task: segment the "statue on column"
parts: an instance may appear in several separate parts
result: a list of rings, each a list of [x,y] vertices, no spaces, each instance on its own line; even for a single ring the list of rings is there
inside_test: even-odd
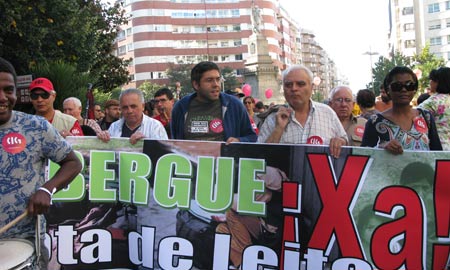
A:
[[[261,10],[258,6],[252,5],[252,29],[255,34],[257,34],[261,33],[261,29],[262,17]]]

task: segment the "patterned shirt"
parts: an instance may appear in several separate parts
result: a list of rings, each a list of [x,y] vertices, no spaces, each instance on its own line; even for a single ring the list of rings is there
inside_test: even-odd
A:
[[[44,118],[15,111],[13,111],[11,118],[8,122],[0,126],[0,138],[1,142],[0,161],[0,210],[0,228],[10,222],[26,210],[29,198],[45,181],[45,166],[48,158],[57,163],[64,159],[72,150],[71,146],[67,143],[53,126]],[[0,236],[0,238],[27,238],[35,236],[35,218],[27,217]],[[42,228],[42,232],[46,231]]]
[[[397,140],[402,146],[404,150],[422,150],[426,151],[431,150],[442,150],[442,147],[438,137],[435,124],[432,115],[427,111],[420,111],[419,115],[414,120],[409,131],[401,129],[399,125],[386,118],[381,114],[377,114],[371,117],[371,119],[367,121],[361,146],[378,147],[383,147],[384,144],[392,140]]]
[[[436,125],[437,130],[443,149],[443,150],[450,151],[450,94],[437,93],[431,96],[417,107],[421,108],[426,109],[431,112],[434,118]]]
[[[337,137],[345,139],[348,143],[348,137],[339,119],[334,111],[327,105],[311,101],[311,108],[306,122],[304,127],[296,120],[294,110],[290,116],[290,121],[286,127],[280,139],[280,143],[305,144],[318,144],[329,145],[331,139]],[[275,127],[276,121],[276,113],[271,113],[266,119],[260,129],[258,137],[258,142],[265,142],[270,136]]]

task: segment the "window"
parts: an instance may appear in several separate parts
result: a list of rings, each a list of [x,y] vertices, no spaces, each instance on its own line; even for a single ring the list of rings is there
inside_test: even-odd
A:
[[[134,44],[133,43],[129,43],[128,45],[127,43],[127,51],[133,51],[134,49]]]
[[[413,23],[405,23],[404,26],[404,30],[405,32],[410,31],[414,31],[415,28]]]
[[[449,10],[450,8],[450,1],[446,1],[445,4],[446,10]]]
[[[430,39],[430,44],[431,46],[442,45],[442,38],[440,37],[435,37]]]
[[[435,13],[440,11],[439,7],[439,3],[432,3],[434,4],[429,4],[428,7],[428,13]]]
[[[125,39],[125,30],[120,30],[122,31],[119,31],[117,36],[117,40],[121,40]]]
[[[441,29],[441,25],[440,21],[432,21],[429,26],[428,29],[431,30]]]
[[[404,7],[402,11],[402,14],[405,15],[409,15],[413,14],[413,7]]]
[[[125,54],[126,52],[126,46],[124,45],[125,46],[120,46],[118,49],[118,54],[121,55]]]
[[[450,35],[447,35],[447,44],[450,44]]]
[[[128,28],[126,31],[127,36],[131,35],[132,33],[132,28]]]
[[[415,48],[415,40],[406,40],[405,43],[405,48]]]
[[[237,54],[239,55],[235,55],[235,60],[243,60],[243,55],[241,54]]]
[[[240,46],[242,45],[242,41],[240,40],[234,40],[234,46],[237,46],[235,47]]]
[[[233,25],[233,31],[240,31],[241,29],[240,25]]]

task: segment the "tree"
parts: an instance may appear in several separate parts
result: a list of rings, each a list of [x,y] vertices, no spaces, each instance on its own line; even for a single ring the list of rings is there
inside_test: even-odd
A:
[[[386,58],[382,56],[379,57],[378,62],[375,63],[375,67],[372,70],[374,86],[371,81],[366,87],[369,89],[375,89],[375,94],[379,96],[379,89],[384,80],[385,76],[389,73],[390,70],[396,66],[411,66],[411,59],[398,52],[396,52],[391,59]]]
[[[170,62],[169,67],[166,71],[168,77],[171,85],[175,85],[176,82],[179,82],[181,86],[181,91],[180,96],[182,97],[189,94],[193,92],[190,76],[191,71],[194,66],[194,64],[190,63],[181,63],[179,64],[171,63]]]
[[[241,86],[241,83],[236,79],[236,75],[235,74],[234,69],[233,69],[229,67],[224,67],[221,71],[222,75],[224,79],[224,86],[222,90],[224,91],[227,90],[233,90],[236,88]]]
[[[445,66],[445,62],[443,58],[439,58],[435,55],[429,52],[430,47],[428,43],[423,49],[420,54],[413,57],[414,63],[414,69],[420,70],[422,74],[419,80],[419,93],[423,93],[425,89],[429,86],[429,81],[428,77],[431,70],[436,69],[440,67]]]
[[[86,101],[86,95],[88,83],[90,83],[91,79],[88,73],[82,73],[76,70],[76,68],[73,64],[69,64],[62,61],[56,61],[54,62],[37,64],[33,66],[32,71],[36,77],[47,77],[52,83],[56,92],[56,96],[54,104],[54,108],[57,109],[62,110],[62,104],[65,98],[73,96],[80,99],[83,105]]]
[[[144,97],[146,101],[150,100],[154,98],[154,94],[160,89],[167,86],[164,86],[146,81],[140,85],[139,88],[144,94]]]
[[[62,61],[69,64],[73,64],[78,72],[89,72],[94,80],[95,85],[106,91],[124,83],[128,82],[127,61],[112,55],[114,41],[117,35],[118,26],[127,22],[119,2],[112,6],[103,5],[101,0],[60,0],[56,1],[48,0],[35,1],[17,0],[0,1],[0,56],[11,61],[19,74],[28,74],[31,67],[47,62]]]

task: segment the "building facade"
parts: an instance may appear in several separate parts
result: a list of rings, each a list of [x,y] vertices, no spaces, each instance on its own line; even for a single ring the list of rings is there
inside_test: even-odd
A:
[[[416,54],[420,54],[423,48],[428,44],[430,45],[430,52],[443,59],[447,62],[447,67],[450,63],[450,1],[444,0],[390,0],[390,17],[391,21],[390,34],[390,52],[398,51],[405,55],[410,57]]]
[[[273,89],[273,100],[281,103],[281,71],[291,64],[302,63],[311,68],[316,76],[320,77],[323,82],[334,81],[326,77],[336,69],[325,66],[331,63],[323,50],[317,43],[305,53],[302,43],[305,39],[313,43],[313,35],[307,38],[303,37],[301,29],[277,0],[122,0],[126,14],[130,16],[129,23],[120,29],[116,44],[118,56],[133,59],[129,69],[133,81],[127,87],[137,87],[145,81],[170,86],[175,82],[169,82],[166,71],[172,64],[195,63],[205,60],[216,62],[221,68],[226,67],[232,68],[240,83],[252,83],[252,95],[263,101],[270,101],[263,95],[266,89]],[[264,38],[264,46],[259,46],[258,53],[249,45],[254,41]],[[314,51],[314,62],[309,61],[309,51]],[[264,79],[259,80],[259,71],[263,71]]]

